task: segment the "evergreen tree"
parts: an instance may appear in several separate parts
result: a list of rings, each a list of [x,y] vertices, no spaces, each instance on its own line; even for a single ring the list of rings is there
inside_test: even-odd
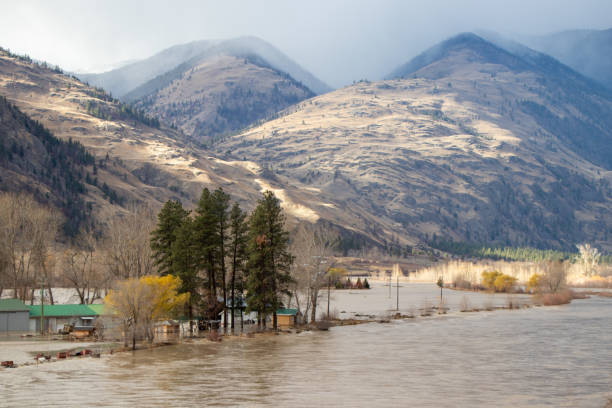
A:
[[[161,275],[173,274],[173,244],[176,239],[177,232],[188,217],[189,212],[184,210],[180,202],[168,200],[158,214],[158,222],[157,227],[151,234],[151,238],[150,242],[156,267]]]
[[[198,254],[198,263],[199,269],[205,271],[206,279],[204,283],[206,294],[203,304],[208,320],[215,320],[223,305],[220,305],[217,299],[217,279],[219,274],[217,272],[218,265],[217,261],[218,257],[217,250],[218,236],[217,232],[215,212],[216,210],[213,196],[207,188],[204,188],[196,209],[197,214],[194,221],[194,242],[196,246]]]
[[[277,330],[277,321],[276,310],[282,306],[281,295],[288,294],[287,286],[291,281],[289,270],[293,259],[288,250],[288,234],[284,227],[285,218],[280,206],[280,202],[271,191],[266,191],[251,216],[249,227],[249,238],[248,249],[249,253],[247,287],[247,302],[248,310],[253,310],[258,312],[265,322],[265,315],[273,313],[273,328]]]
[[[235,201],[230,213],[230,238],[229,255],[231,259],[230,298],[231,296],[231,328],[233,332],[235,326],[234,321],[234,315],[235,304],[242,304],[242,296],[236,296],[236,289],[241,295],[244,289],[243,278],[242,280],[247,254],[248,232],[248,225],[246,221],[246,213],[242,211],[239,205]]]
[[[175,233],[175,238],[172,244],[171,256],[172,274],[179,277],[181,281],[180,293],[190,293],[187,305],[187,312],[190,323],[190,332],[193,333],[193,308],[200,300],[200,295],[199,290],[201,283],[198,275],[199,259],[199,250],[195,234],[195,222],[187,215]]]
[[[229,235],[229,208],[230,196],[220,187],[212,193],[212,201],[214,214],[215,226],[214,244],[215,248],[217,266],[219,271],[219,276],[223,297],[224,332],[227,332],[227,301],[226,266],[225,262],[226,258]]]

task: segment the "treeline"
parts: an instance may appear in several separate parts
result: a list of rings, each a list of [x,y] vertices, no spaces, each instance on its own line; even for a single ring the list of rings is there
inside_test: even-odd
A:
[[[436,249],[460,256],[476,258],[483,258],[496,260],[540,262],[545,261],[550,261],[573,260],[577,255],[577,253],[566,252],[551,250],[544,250],[527,247],[492,247],[470,243],[441,240],[436,239],[428,243],[430,246]]]
[[[104,120],[133,120],[141,123],[147,126],[159,129],[160,125],[159,119],[149,116],[142,110],[127,104],[122,103],[104,92],[101,88],[94,88],[85,92],[91,96],[95,97],[111,104],[111,106],[95,101],[87,101],[86,106],[87,112],[91,115]]]
[[[45,69],[50,69],[54,72],[60,74],[65,74],[63,70],[57,65],[53,66],[49,64],[45,61],[40,62],[32,60],[27,54],[21,55],[14,53],[7,49],[0,47],[0,52],[4,52],[10,57],[14,58],[20,61],[32,64],[35,64]],[[75,79],[77,78],[73,76]]]
[[[282,300],[289,292],[289,285],[292,281],[290,270],[293,258],[288,251],[289,236],[284,227],[285,217],[281,209],[279,200],[269,191],[265,192],[254,211],[248,217],[236,202],[230,206],[230,196],[220,188],[212,192],[205,188],[194,212],[186,211],[178,201],[168,201],[158,214],[158,224],[151,236],[151,247],[158,272],[162,275],[173,274],[182,280],[181,292],[190,294],[187,311],[191,321],[197,311],[205,320],[214,321],[223,313],[225,322],[231,322],[227,318],[230,310],[232,330],[234,326],[235,308],[246,302],[247,310],[257,312],[259,325],[266,325],[266,316],[273,315],[273,327],[277,327],[276,310],[284,306]]]

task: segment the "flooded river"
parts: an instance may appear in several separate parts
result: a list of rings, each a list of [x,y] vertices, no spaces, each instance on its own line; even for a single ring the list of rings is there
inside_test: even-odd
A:
[[[234,406],[325,407],[346,406],[449,407],[502,406],[603,407],[612,395],[612,299],[596,297],[576,301],[566,306],[472,313],[459,313],[453,305],[464,295],[454,291],[449,315],[332,328],[329,332],[305,332],[289,335],[273,335],[251,339],[229,340],[218,343],[201,342],[109,356],[98,359],[77,359],[0,371],[0,406]],[[383,286],[366,294],[334,293],[333,304],[347,314],[359,314],[366,299],[377,314],[385,314],[396,299],[387,296]],[[433,285],[404,287],[408,308],[411,292],[416,307],[429,298],[433,304],[437,293]],[[490,302],[503,303],[507,298],[469,294],[471,303]]]

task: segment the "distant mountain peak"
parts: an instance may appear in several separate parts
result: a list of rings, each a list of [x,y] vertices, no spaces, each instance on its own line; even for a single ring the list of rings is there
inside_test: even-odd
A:
[[[500,47],[471,32],[465,32],[454,36],[437,44],[415,57],[407,63],[400,66],[385,78],[388,79],[393,79],[406,77],[413,74],[427,66],[450,56],[454,53],[461,52],[470,52],[472,57],[476,57],[478,62],[502,65],[512,70],[520,71],[528,68],[528,64],[520,58]]]

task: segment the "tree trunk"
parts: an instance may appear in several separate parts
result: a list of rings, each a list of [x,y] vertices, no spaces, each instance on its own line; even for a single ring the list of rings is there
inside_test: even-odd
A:
[[[278,329],[277,320],[277,316],[276,309],[273,313],[273,329],[276,331]]]
[[[311,308],[312,306],[311,313],[311,323],[315,323],[316,321],[316,314],[318,298],[318,291],[314,290],[312,290],[311,295]]]
[[[232,300],[231,307],[231,328],[232,334],[234,333],[235,321],[234,323],[235,317],[234,319],[235,313],[235,304],[236,300],[235,293],[235,283],[236,261],[236,251],[234,251],[232,268],[231,283],[231,302]]]

